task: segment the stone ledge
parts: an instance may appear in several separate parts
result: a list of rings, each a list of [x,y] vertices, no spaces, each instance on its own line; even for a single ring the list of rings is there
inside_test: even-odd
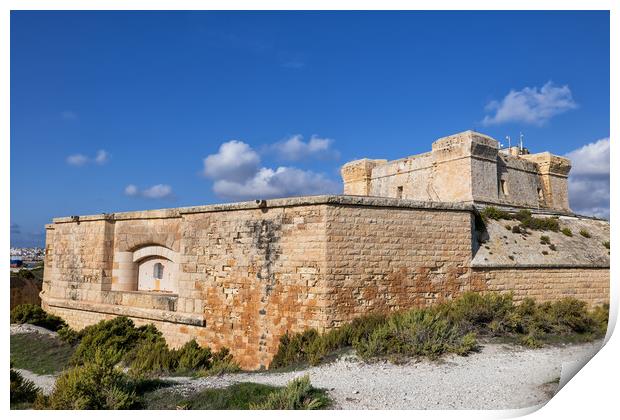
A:
[[[75,310],[107,314],[160,321],[204,327],[205,323],[204,316],[197,314],[176,312],[172,313],[167,311],[105,304],[93,302],[74,301],[42,296],[42,301],[49,306]]]
[[[320,195],[316,196],[310,196],[283,198],[264,200],[260,200],[179,208],[105,214],[54,218],[53,223],[69,223],[74,222],[108,220],[107,221],[145,219],[178,218],[185,214],[190,214],[242,210],[276,208],[326,204],[333,205],[401,208],[429,210],[467,211],[471,212],[475,209],[471,204],[454,202],[443,202],[421,201],[381,197],[344,195]]]
[[[561,216],[582,219],[597,220],[609,223],[609,220],[600,218],[594,216],[582,215],[573,212],[569,210],[561,210],[545,208],[534,208],[526,206],[518,206],[514,204],[510,204],[510,205],[498,202],[478,200],[474,200],[474,206],[477,211],[481,211],[490,206],[512,213],[516,213],[521,210],[529,210],[533,215],[540,216]]]
[[[602,264],[595,263],[586,265],[586,264],[512,264],[495,264],[473,263],[469,266],[474,269],[610,269],[610,264]]]

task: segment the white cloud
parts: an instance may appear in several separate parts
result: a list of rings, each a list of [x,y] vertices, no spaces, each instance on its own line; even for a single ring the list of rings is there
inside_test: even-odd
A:
[[[66,160],[67,163],[72,166],[81,166],[85,165],[88,161],[88,157],[82,154],[75,154],[67,157]]]
[[[172,193],[172,188],[168,185],[162,184],[158,184],[153,186],[142,191],[142,195],[146,198],[158,199],[171,197]]]
[[[125,195],[130,196],[134,196],[138,195],[139,192],[137,187],[135,185],[131,184],[128,184],[124,191]]]
[[[96,155],[95,159],[94,160],[97,164],[102,165],[108,162],[110,156],[108,152],[104,150],[99,150]]]
[[[610,141],[608,137],[588,144],[568,153],[567,157],[572,160],[572,167],[569,179],[569,194],[571,209],[577,213],[605,218],[609,218],[610,183],[609,179],[610,167]]]
[[[72,111],[68,110],[64,111],[61,114],[62,119],[67,120],[77,120],[78,117],[76,113]]]
[[[215,181],[213,189],[218,196],[231,199],[248,199],[281,197],[305,195],[330,194],[340,192],[340,184],[328,179],[322,174],[291,167],[278,167],[275,171],[270,168],[262,168],[251,178],[242,183],[232,181],[224,179]]]
[[[141,190],[133,184],[130,184],[125,187],[124,194],[131,197],[141,197],[151,199],[165,199],[173,197],[173,193],[172,189],[169,185],[163,184],[158,184],[145,189]]]
[[[327,138],[321,138],[317,136],[312,136],[308,142],[304,142],[302,135],[294,135],[285,141],[276,143],[270,146],[269,149],[274,151],[282,159],[288,161],[297,161],[305,159],[314,158],[322,159],[327,158],[337,158],[339,152],[329,149],[334,140]]]
[[[260,158],[257,152],[244,142],[234,140],[222,144],[217,154],[210,155],[204,159],[204,174],[214,180],[213,191],[220,197],[230,199],[245,199],[268,198],[304,195],[326,194],[339,192],[341,188],[340,183],[335,182],[322,174],[293,167],[279,167],[275,169],[260,166]],[[315,155],[323,153],[329,148],[331,140],[313,137],[308,143],[302,141],[301,136],[294,136],[290,139],[278,144],[269,146],[268,150],[283,154],[290,160],[302,159],[306,154]]]
[[[540,88],[534,87],[533,88],[527,87],[519,91],[512,90],[500,101],[491,101],[485,108],[486,111],[495,115],[486,115],[482,122],[485,125],[491,125],[512,122],[519,122],[537,125],[542,125],[554,116],[576,108],[578,107],[573,99],[571,91],[567,85],[561,86],[556,86],[550,81]]]
[[[99,150],[93,159],[89,156],[82,154],[77,154],[71,155],[66,158],[66,162],[70,165],[75,166],[83,166],[87,164],[94,163],[99,165],[103,165],[107,163],[110,159],[110,155],[107,151],[103,150]]]
[[[215,179],[225,179],[237,182],[242,182],[252,177],[257,172],[260,162],[260,157],[249,145],[243,142],[235,140],[231,140],[222,144],[219,149],[218,153],[207,156],[204,160],[204,174],[209,177]]]
[[[593,176],[600,175],[608,179],[610,171],[610,142],[609,138],[604,138],[585,145],[571,152],[567,153],[567,157],[572,161],[571,175],[580,175]]]

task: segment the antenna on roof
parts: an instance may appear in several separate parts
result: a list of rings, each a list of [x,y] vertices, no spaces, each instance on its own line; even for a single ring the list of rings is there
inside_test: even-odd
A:
[[[511,146],[511,137],[509,136],[507,136],[505,137],[508,142],[508,147],[510,150]]]

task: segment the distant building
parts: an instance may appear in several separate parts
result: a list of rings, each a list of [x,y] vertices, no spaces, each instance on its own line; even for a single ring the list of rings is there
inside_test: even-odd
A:
[[[18,256],[11,256],[10,261],[10,268],[19,268],[23,266],[23,262],[22,257]]]

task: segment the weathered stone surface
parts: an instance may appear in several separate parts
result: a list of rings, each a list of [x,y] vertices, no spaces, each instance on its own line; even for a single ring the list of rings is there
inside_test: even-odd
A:
[[[591,306],[609,303],[609,268],[572,268],[566,267],[560,268],[548,267],[526,268],[506,268],[502,267],[496,268],[488,267],[486,268],[474,268],[473,275],[480,282],[484,284],[484,288],[489,291],[500,292],[511,291],[516,302],[526,298],[530,298],[540,301],[549,301],[569,297],[586,301]]]
[[[483,241],[477,248],[471,263],[472,267],[543,268],[557,267],[568,268],[609,268],[610,264],[609,250],[602,244],[610,239],[609,225],[607,221],[571,216],[558,216],[558,222],[561,229],[567,228],[571,230],[573,236],[569,237],[561,232],[543,231],[527,229],[527,233],[513,233],[510,228],[520,225],[518,220],[490,220],[486,222],[485,232],[481,234]],[[591,236],[585,237],[580,234],[583,229]]]
[[[464,132],[441,138],[433,143],[431,152],[391,161],[363,159],[345,164],[342,169],[345,194],[402,198],[427,201],[479,203],[570,211],[568,199],[567,179],[571,166],[568,159],[545,152],[536,154],[521,151],[517,148],[499,150],[499,143],[491,137],[472,131]]]
[[[609,301],[609,257],[603,242],[609,240],[609,222],[572,216],[561,193],[570,164],[554,155],[516,155],[499,150],[495,139],[468,131],[436,141],[430,153],[390,162],[363,160],[350,163],[342,169],[347,195],[314,196],[146,211],[57,218],[47,229],[42,305],[77,329],[119,315],[129,316],[139,325],[153,323],[174,347],[193,339],[212,348],[229,347],[242,368],[253,369],[268,366],[283,334],[313,328],[324,331],[366,313],[395,311],[450,299],[466,291],[513,291],[517,300],[529,297],[544,300],[573,296],[594,305]],[[508,221],[488,222],[484,243],[480,243],[475,208],[488,202],[504,205],[527,206],[560,218],[560,223],[573,229],[573,237],[544,232],[557,250],[541,245],[538,231],[524,238],[507,230]],[[508,181],[508,195],[498,193],[498,181]],[[140,282],[137,274],[153,273],[152,280]],[[588,230],[592,238],[578,236],[581,228]]]

